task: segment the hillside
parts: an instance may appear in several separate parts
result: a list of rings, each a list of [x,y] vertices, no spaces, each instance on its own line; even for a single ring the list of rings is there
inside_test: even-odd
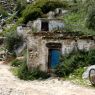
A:
[[[95,28],[93,28],[95,24],[94,25],[95,21],[94,23],[95,20],[93,20],[91,19],[94,19],[94,7],[95,1],[93,0],[91,1],[87,0],[83,1],[79,0],[62,0],[58,1],[54,0],[48,2],[48,0],[38,0],[34,3],[29,4],[25,1],[27,0],[15,0],[17,1],[11,0],[1,0],[1,4],[0,7],[2,14],[6,16],[7,16],[8,14],[11,19],[6,22],[8,23],[6,24],[14,22],[12,20],[15,18],[17,18],[16,26],[20,24],[25,24],[29,21],[34,20],[40,17],[47,17],[47,15],[46,15],[49,11],[53,11],[54,9],[58,7],[62,7],[67,10],[69,10],[67,11],[69,12],[62,17],[58,17],[64,20],[63,21],[65,22],[65,28],[64,30],[71,32],[77,32],[82,33],[86,35],[93,35],[95,34],[94,29]],[[14,17],[13,15],[11,15],[13,16],[9,15],[14,13],[17,12]],[[91,25],[91,20],[94,21],[92,23]],[[92,17],[92,18],[89,17],[93,16]]]

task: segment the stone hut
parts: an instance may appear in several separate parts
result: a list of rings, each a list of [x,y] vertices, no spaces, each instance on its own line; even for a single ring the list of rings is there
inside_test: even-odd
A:
[[[37,32],[45,31],[46,32],[50,32],[56,30],[60,30],[64,28],[64,24],[62,20],[63,19],[57,19],[53,18],[52,20],[52,18],[48,19],[44,18],[40,18],[36,20],[33,22],[33,27],[36,31]]]
[[[37,32],[29,33],[28,34],[28,44],[27,42],[28,46],[29,55],[28,58],[28,64],[29,68],[35,67],[39,67],[42,71],[50,72],[51,71],[56,67],[59,62],[61,54],[62,55],[64,55],[71,52],[75,49],[78,50],[76,49],[82,50],[84,49],[88,51],[89,49],[94,48],[95,48],[95,36],[88,36],[82,35],[78,35],[78,33],[64,32],[62,32],[62,30],[64,27],[64,23],[61,23],[63,22],[59,20],[55,20],[39,19],[36,21],[34,21],[34,26],[37,27]],[[58,25],[61,28],[59,29],[54,31],[54,28],[57,28]],[[56,22],[58,21],[58,23]]]

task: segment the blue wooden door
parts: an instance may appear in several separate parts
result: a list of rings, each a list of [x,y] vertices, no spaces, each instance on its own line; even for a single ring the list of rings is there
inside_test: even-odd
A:
[[[50,52],[50,65],[51,69],[53,69],[58,65],[60,60],[60,54],[61,56],[60,51],[61,50],[55,49],[51,49]]]

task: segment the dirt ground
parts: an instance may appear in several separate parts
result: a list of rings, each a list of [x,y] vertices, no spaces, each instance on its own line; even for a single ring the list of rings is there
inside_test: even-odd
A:
[[[64,81],[60,80],[60,81],[57,79],[53,79],[51,78],[44,81],[37,81],[39,80],[31,81],[26,81],[20,80],[14,76],[12,74],[10,71],[10,66],[2,64],[1,62],[0,64],[0,95],[95,95],[95,89],[93,88],[88,88],[76,85],[68,81]]]

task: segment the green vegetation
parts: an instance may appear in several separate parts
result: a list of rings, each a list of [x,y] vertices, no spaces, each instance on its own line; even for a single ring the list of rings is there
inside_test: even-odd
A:
[[[41,79],[45,79],[49,77],[49,75],[45,72],[39,70],[39,68],[31,68],[33,69],[29,71],[27,65],[25,64],[21,66],[18,71],[18,77],[21,79],[28,80]]]
[[[11,27],[10,29],[4,29],[6,35],[3,35],[7,37],[6,40],[6,48],[10,53],[14,53],[14,50],[20,46],[23,42],[23,37],[17,35],[17,34],[15,31],[18,25],[23,24],[21,23],[26,23],[31,20],[32,21],[40,17],[44,17],[45,15],[47,18],[47,14],[49,11],[53,11],[57,8],[63,8],[68,10],[68,14],[67,12],[63,17],[59,17],[57,18],[62,18],[65,24],[65,28],[66,32],[75,32],[80,34],[89,35],[95,35],[95,0],[84,0],[86,1],[78,0],[73,0],[68,2],[67,0],[37,0],[37,2],[30,4],[26,4],[26,0],[16,0],[17,3],[16,10],[18,13],[13,16],[12,16],[5,22],[8,24],[13,23],[14,18],[18,19],[17,20],[16,24]],[[61,62],[58,66],[55,71],[55,74],[60,77],[72,75],[74,79],[75,77],[80,78],[84,70],[84,67],[95,64],[95,50],[92,50],[88,51],[80,51],[74,52],[74,51],[70,54],[62,57],[61,60]],[[38,79],[41,78],[43,79],[48,77],[48,74],[45,72],[40,71],[39,68],[33,68],[33,69],[29,71],[26,63],[18,60],[14,60],[11,65],[14,66],[13,72],[21,79],[28,80]],[[0,4],[0,14],[2,14],[4,18],[5,17],[9,14],[7,12]]]
[[[27,65],[25,61],[23,62],[24,61],[15,60],[11,63],[13,67],[14,66],[16,67],[12,68],[12,70],[13,74],[17,76],[19,78],[25,80],[30,80],[41,79],[45,79],[49,78],[50,75],[47,73],[42,71],[38,68],[33,68],[30,70],[29,70]]]
[[[79,68],[74,70],[74,72],[69,75],[70,76],[65,79],[69,80],[74,83],[79,85],[90,86],[91,84],[89,80],[82,79],[82,75],[86,69],[85,67],[81,67]]]
[[[65,76],[69,76],[70,74],[74,72],[74,70],[75,70],[82,67],[86,67],[90,65],[94,65],[95,63],[95,50],[89,50],[91,51],[86,52],[88,51],[80,51],[74,52],[74,50],[71,54],[64,56],[61,60],[61,62],[57,67],[55,71],[55,74],[57,74],[57,76],[61,77]]]
[[[27,6],[25,10],[23,11],[23,15],[22,15],[24,19],[25,24],[26,23],[30,20],[34,20],[38,18],[38,17],[42,17],[44,13],[45,14],[48,13],[48,12],[60,7],[64,7],[64,8],[68,7],[67,1],[66,3],[65,1],[63,2],[58,1],[54,0],[56,1],[44,0],[38,0],[35,4],[31,4]]]
[[[5,9],[1,4],[0,7],[0,16],[2,13],[2,17],[7,17],[8,15],[7,11]]]
[[[23,16],[24,18],[24,23],[26,23],[30,20],[34,20],[37,19],[37,18],[42,16],[42,13],[40,8],[33,8],[35,9],[31,9],[31,12],[30,10],[28,14],[28,12],[23,14],[25,15]]]
[[[5,40],[6,50],[7,48],[8,52],[13,53],[15,49],[16,49],[20,46],[22,45],[23,41],[23,37],[18,35],[15,31],[13,31],[6,34],[6,42]]]
[[[21,17],[19,16],[21,16],[21,12],[24,10],[27,5],[27,4],[26,0],[16,0],[17,4],[16,9],[17,12],[18,10],[17,16]]]
[[[65,29],[71,32],[79,32],[83,33],[84,31],[85,25],[84,27],[85,23],[85,20],[82,19],[85,19],[81,16],[81,12],[77,13],[73,12],[69,12],[71,13],[66,14],[63,19],[64,19],[65,25],[66,23]]]
[[[21,60],[16,59],[11,62],[11,66],[16,67],[18,67],[23,64],[23,61]]]
[[[87,26],[90,30],[91,29],[95,30],[95,8],[93,8],[89,13],[87,21]]]
[[[95,32],[93,28],[94,28],[94,22],[95,24],[94,17],[94,13],[95,15],[94,10],[95,7],[93,6],[95,5],[95,1],[93,0],[87,0],[83,1],[79,0],[75,0],[78,2],[74,3],[75,2],[70,2],[70,7],[69,11],[66,15],[65,14],[63,18],[66,25],[65,26],[66,31],[77,32],[77,31],[84,34],[85,35],[95,35]]]
[[[70,0],[72,1],[64,0],[37,0],[35,3],[29,4],[26,3],[26,0],[17,0],[15,1],[17,5],[16,6],[16,10],[14,11],[17,11],[17,14],[15,15],[17,19],[16,25],[14,26],[18,26],[19,24],[26,23],[31,20],[33,21],[34,20],[40,17],[47,17],[46,13],[47,14],[50,11],[56,10],[55,9],[60,7],[61,8],[67,9],[68,11],[69,12],[62,17],[65,24],[65,30],[70,32],[76,32],[83,33],[85,35],[95,35],[94,23],[95,23],[94,17],[95,13],[95,9],[94,4],[95,6],[95,1],[93,0],[87,0],[83,1],[79,0]],[[8,23],[12,22],[14,18],[15,17],[10,17],[10,19],[6,22]],[[6,10],[5,12],[3,7],[3,10],[1,5],[0,8],[0,9],[3,14],[6,14]],[[14,0],[9,0],[10,2]],[[11,29],[7,30],[10,31],[10,30]]]

